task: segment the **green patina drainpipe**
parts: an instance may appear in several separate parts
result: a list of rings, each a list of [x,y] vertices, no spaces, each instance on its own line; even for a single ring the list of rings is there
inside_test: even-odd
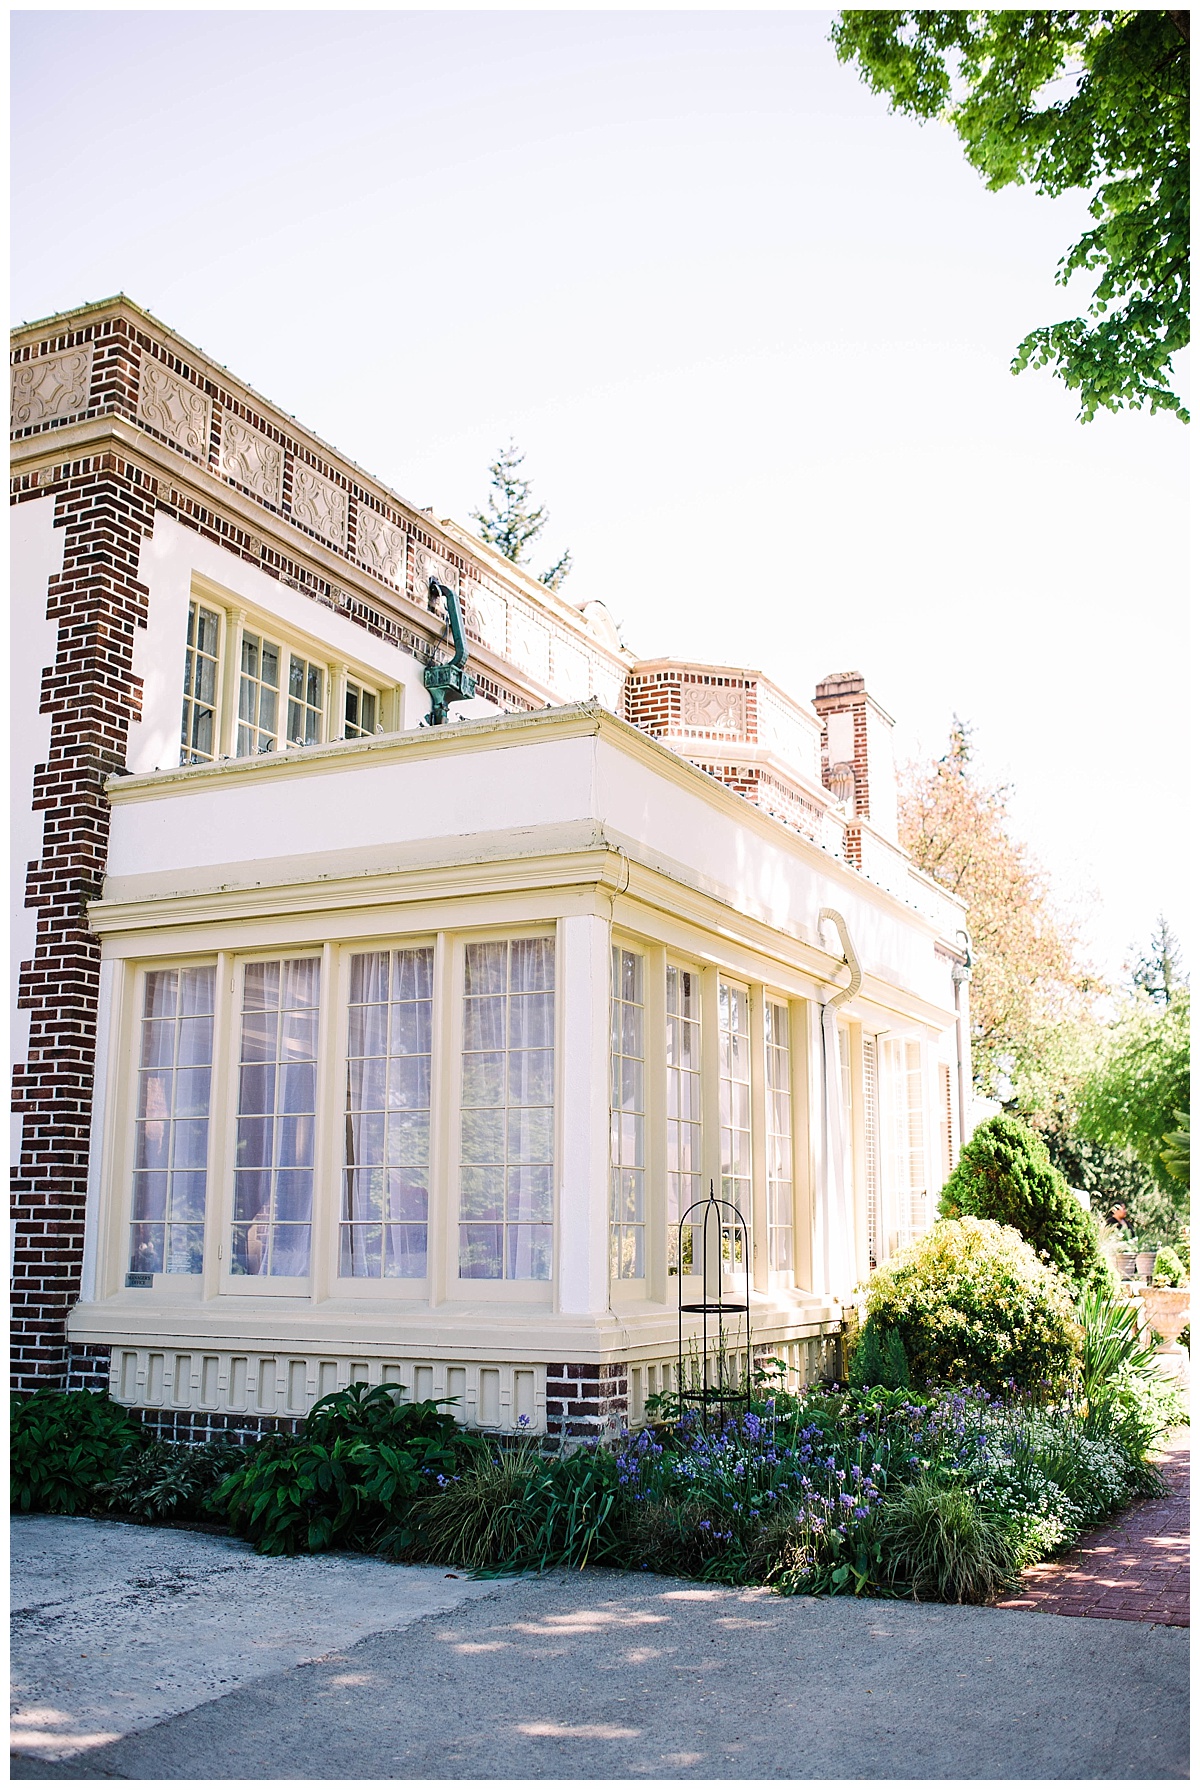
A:
[[[448,663],[429,663],[424,672],[424,684],[430,694],[431,708],[425,724],[435,726],[447,722],[449,703],[471,699],[476,693],[476,680],[466,669],[468,651],[462,624],[461,611],[457,592],[431,575],[428,581],[430,596],[444,607],[454,644],[454,655]]]

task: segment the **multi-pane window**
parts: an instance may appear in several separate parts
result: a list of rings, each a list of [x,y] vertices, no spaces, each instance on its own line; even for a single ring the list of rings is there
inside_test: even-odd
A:
[[[886,1197],[894,1222],[894,1247],[900,1247],[926,1228],[928,1197],[926,1182],[923,1086],[920,1043],[912,1040],[890,1039],[883,1041],[887,1129],[885,1164],[887,1178]]]
[[[287,741],[290,746],[302,746],[321,742],[323,726],[324,674],[322,667],[292,652],[289,658]]]
[[[433,968],[432,946],[357,954],[351,958],[346,1086],[345,1155],[339,1272],[346,1277],[418,1279],[426,1276],[428,1247]]]
[[[765,1008],[767,1172],[768,1266],[773,1271],[793,1271],[793,1167],[791,1070],[789,1012],[786,1003],[767,1001]]]
[[[878,1047],[875,1037],[864,1037],[862,1044],[867,1237],[869,1266],[873,1271],[883,1259],[880,1195],[878,1068]]]
[[[217,612],[194,601],[189,605],[181,730],[181,765],[212,761],[217,754],[216,713],[218,682],[220,620]]]
[[[747,990],[721,981],[718,986],[718,1019],[720,1074],[720,1125],[722,1198],[737,1206],[746,1217],[749,1213],[751,1184],[750,1060],[748,998]]]
[[[349,739],[374,737],[376,731],[378,706],[376,693],[349,679],[346,684],[344,714],[344,738]]]
[[[320,958],[310,957],[247,964],[244,974],[239,1081],[232,1264],[234,1274],[298,1277],[309,1273],[314,1163]]]
[[[129,1263],[131,1271],[192,1274],[202,1271],[214,1006],[215,966],[150,971],[145,978],[140,1038]]]
[[[237,757],[251,756],[274,750],[278,744],[280,723],[280,705],[281,649],[277,644],[251,632],[242,635],[237,740]]]
[[[459,1272],[464,1279],[550,1280],[552,1274],[554,1129],[554,939],[539,937],[470,944],[466,946],[463,1015]]]
[[[666,975],[667,1050],[667,1184],[668,1272],[680,1272],[679,1223],[688,1208],[701,1198],[702,1156],[701,1099],[701,1010],[700,977],[695,971],[668,964]],[[692,1271],[691,1226],[683,1236],[683,1271]]]
[[[642,1279],[645,1275],[645,1041],[644,960],[639,954],[614,946],[612,953],[611,1049],[610,1266],[613,1279]]]

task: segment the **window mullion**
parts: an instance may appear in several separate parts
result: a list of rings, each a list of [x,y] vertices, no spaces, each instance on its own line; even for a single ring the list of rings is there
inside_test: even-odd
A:
[[[233,757],[236,753],[242,639],[246,617],[245,609],[226,608],[221,677],[219,719],[219,757]]]

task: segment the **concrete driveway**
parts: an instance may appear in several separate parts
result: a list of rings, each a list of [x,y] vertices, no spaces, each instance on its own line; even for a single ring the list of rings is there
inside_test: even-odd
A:
[[[75,1519],[30,1518],[15,1524],[14,1587],[24,1606],[13,1647],[20,1714],[14,1777],[170,1779],[1149,1779],[1187,1777],[1187,1630],[1140,1624],[872,1600],[807,1600],[602,1570],[486,1583],[344,1556],[265,1562],[231,1539]],[[22,1561],[36,1559],[44,1592],[22,1575]]]

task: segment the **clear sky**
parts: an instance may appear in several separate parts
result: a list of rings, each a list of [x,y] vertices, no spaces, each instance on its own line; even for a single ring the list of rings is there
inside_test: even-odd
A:
[[[551,517],[533,571],[570,546],[576,566],[563,594],[607,601],[632,649],[758,666],[803,697],[827,671],[857,668],[898,723],[901,754],[940,754],[954,713],[973,722],[980,769],[1013,785],[1012,814],[1110,975],[1163,909],[1186,940],[1186,431],[1172,416],[1130,412],[1078,425],[1072,395],[1045,373],[1009,374],[1012,350],[1029,327],[1078,313],[1081,301],[1053,285],[1056,261],[1085,224],[1085,197],[986,192],[948,129],[895,118],[832,53],[829,12],[60,12],[13,14],[13,317],[26,321],[122,290],[417,504],[465,521],[486,496],[488,462],[512,435]]]

